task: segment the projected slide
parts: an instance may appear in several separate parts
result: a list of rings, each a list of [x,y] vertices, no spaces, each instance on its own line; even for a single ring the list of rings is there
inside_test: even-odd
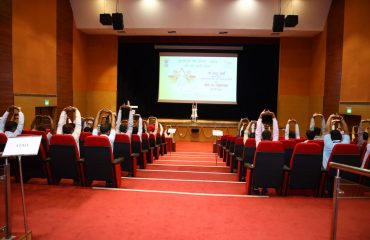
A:
[[[237,54],[193,53],[160,53],[159,89],[158,100],[160,102],[187,103],[198,102],[196,103],[230,104],[236,104],[237,72]]]

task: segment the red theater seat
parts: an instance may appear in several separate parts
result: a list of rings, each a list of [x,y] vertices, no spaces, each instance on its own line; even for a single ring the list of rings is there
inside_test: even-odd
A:
[[[140,155],[136,153],[132,153],[130,137],[126,134],[116,134],[114,145],[114,157],[116,158],[123,157],[123,162],[121,162],[121,166],[123,171],[127,171],[131,177],[137,176],[136,175],[137,163],[137,159]]]
[[[283,174],[284,156],[284,148],[282,142],[266,141],[261,141],[257,147],[254,159],[253,165],[247,163],[246,186],[247,194],[251,194],[252,188],[275,188],[278,193],[282,185]]]
[[[245,181],[245,177],[246,173],[245,168],[245,164],[253,164],[255,152],[256,150],[256,143],[254,138],[248,138],[245,143],[244,146],[243,155],[243,159],[240,163],[239,161],[238,170],[238,177],[239,181]]]
[[[293,151],[294,148],[297,143],[298,142],[294,139],[291,139],[287,140],[278,140],[283,143],[284,149],[284,163],[287,167],[288,166],[290,165],[290,162]]]
[[[324,141],[319,139],[315,140],[308,140],[307,143],[315,143],[319,145],[321,149],[321,151],[323,151],[324,145]]]
[[[23,130],[22,133],[23,134],[37,135],[42,136],[41,142],[45,151],[45,153],[48,157],[49,155],[49,142],[47,137],[47,133],[43,131],[33,130]]]
[[[230,166],[231,171],[233,167],[232,164],[234,160],[234,156],[235,146],[236,137],[233,136],[229,137],[229,139],[230,142],[228,148],[228,154],[226,162],[228,166]]]
[[[85,145],[84,147],[84,142],[87,137],[92,135],[92,133],[90,132],[81,132],[79,140],[79,146],[80,154],[80,158],[84,158],[84,153],[85,151],[84,152]]]
[[[84,172],[82,162],[80,162],[80,157],[76,142],[72,135],[57,134],[52,136],[50,142],[50,157],[53,179],[55,184],[59,184],[60,180],[64,178],[67,179],[73,179],[75,184],[85,185]]]
[[[149,136],[147,133],[142,133],[142,147],[143,151],[147,151],[147,163],[153,163],[154,159],[154,148],[152,148],[150,147]]]
[[[34,178],[46,178],[48,183],[48,184],[52,184],[53,182],[51,171],[50,160],[47,156],[45,151],[44,146],[41,141],[39,148],[38,155],[34,156],[23,156],[22,159],[22,171],[24,182],[27,182],[29,179]],[[19,181],[19,165],[18,161],[14,161],[17,169],[15,172],[16,174],[16,180]],[[21,134],[17,136],[19,137],[26,136],[34,136],[38,134]]]
[[[140,167],[144,169],[146,168],[147,160],[147,150],[143,150],[142,147],[142,143],[140,138],[139,135],[135,134],[132,134],[131,139],[131,145],[132,153],[137,154],[138,156],[138,163]]]
[[[336,169],[330,168],[330,163],[333,162],[344,164],[356,167],[361,167],[361,158],[360,151],[355,144],[337,144],[334,146],[328,161],[327,170],[323,172],[323,175],[325,183],[326,189],[330,197],[333,192],[333,181],[336,174]],[[343,171],[341,171],[340,176],[342,179],[346,179],[354,182],[358,182],[359,176],[355,174]]]
[[[159,159],[159,155],[160,147],[157,143],[156,140],[156,136],[152,133],[150,133],[149,138],[150,147],[153,149],[154,157],[157,161]]]
[[[5,134],[4,133],[0,133],[0,152],[3,152],[7,141],[7,138]]]
[[[235,139],[234,151],[234,155],[232,159],[232,161],[230,165],[230,172],[233,173],[234,171],[238,171],[238,164],[243,158],[243,154],[244,146],[243,137],[239,137]]]
[[[318,193],[320,183],[322,163],[322,153],[321,149],[319,145],[314,143],[298,143],[295,147],[291,158],[289,166],[286,166],[285,177],[284,192],[286,196],[288,189],[311,189],[315,191],[315,195],[319,194]]]
[[[84,161],[86,181],[89,187],[94,180],[106,181],[107,186],[113,187],[117,187],[117,188],[121,186],[121,166],[122,158],[118,158],[114,159],[112,149],[110,142],[108,138],[104,136],[90,136],[85,139],[85,156]]]

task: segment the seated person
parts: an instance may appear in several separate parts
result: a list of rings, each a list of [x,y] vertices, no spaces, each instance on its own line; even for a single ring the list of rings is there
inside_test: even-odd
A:
[[[47,132],[47,138],[49,143],[51,138],[53,130],[54,130],[53,122],[52,118],[48,115],[36,115],[32,123],[31,124],[31,129],[34,130],[40,131]]]
[[[110,110],[106,109],[101,109],[97,114],[93,129],[92,135],[98,136],[99,135],[98,128],[98,120],[101,119],[104,121],[100,123],[99,129],[100,133],[100,136],[106,136],[109,140],[113,149],[115,137],[116,135],[114,114]]]
[[[350,138],[348,133],[348,129],[347,125],[342,116],[336,114],[332,114],[328,119],[326,125],[326,130],[327,134],[324,135],[324,144],[323,157],[323,161],[322,165],[324,169],[326,169],[330,155],[335,144],[341,143],[348,144],[350,143]],[[338,121],[338,119],[340,123],[343,131],[342,133],[340,129],[335,129],[335,125]]]
[[[69,106],[65,108],[64,108],[60,115],[58,123],[57,132],[57,134],[71,134],[74,138],[76,142],[77,147],[79,148],[79,139],[81,131],[81,115],[79,111],[76,107]],[[72,115],[72,119],[74,119],[72,122],[71,118],[67,115]]]
[[[361,149],[363,145],[367,142],[368,142],[368,133],[369,129],[370,119],[365,119],[367,120],[361,120],[361,121],[358,127],[358,131],[357,146]],[[367,123],[367,127],[366,125]]]
[[[247,118],[242,118],[239,123],[238,126],[237,133],[237,137],[243,137],[244,135],[244,133],[249,123],[249,119]]]
[[[310,140],[314,140],[314,139],[316,135],[314,131],[312,130],[307,130],[306,132],[306,136],[307,140],[304,142],[308,142]]]
[[[244,144],[246,142],[248,138],[255,138],[255,131],[257,123],[257,121],[253,120],[249,122],[243,134],[243,140]]]
[[[270,110],[266,110],[262,111],[257,122],[255,135],[256,143],[256,147],[257,147],[260,141],[263,140],[271,140],[271,135],[272,137],[272,141],[278,141],[279,139],[279,132],[278,123],[274,113],[269,111]]]
[[[300,135],[299,126],[297,120],[293,119],[289,119],[286,125],[285,132],[285,140],[292,139],[300,139]],[[290,128],[291,123],[294,123],[294,131],[291,131]]]
[[[140,115],[141,114],[134,114],[133,119],[133,125],[132,134],[137,134],[139,137],[141,141],[141,137],[143,128],[142,123],[142,119]]]
[[[13,105],[9,107],[8,107],[7,111],[4,113],[0,121],[0,132],[3,133],[9,138],[15,137],[22,133],[22,132],[24,125],[24,115],[21,111],[21,108]],[[10,113],[12,113],[12,115],[10,119],[8,119]]]
[[[148,118],[149,128],[149,133],[151,133],[155,135],[155,137],[157,133],[160,129],[158,121],[156,117],[151,116]]]
[[[94,118],[92,117],[87,117],[83,119],[83,132],[91,132],[93,131],[94,123]]]
[[[135,113],[135,111],[130,109],[132,108],[128,105],[123,104],[123,105],[120,106],[117,116],[116,125],[116,132],[119,133],[124,133],[129,135],[129,137],[131,137],[133,126],[133,116]]]
[[[310,130],[315,132],[315,139],[323,139],[324,132],[326,127],[325,119],[323,115],[319,113],[314,113],[311,119],[310,124]],[[317,121],[321,121],[321,123],[320,127],[317,127],[316,124]]]

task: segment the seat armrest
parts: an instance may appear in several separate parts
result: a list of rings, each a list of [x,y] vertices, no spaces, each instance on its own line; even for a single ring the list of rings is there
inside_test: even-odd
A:
[[[243,158],[241,157],[236,157],[236,160],[241,162],[242,160],[243,162]]]
[[[120,157],[115,159],[114,158],[113,164],[117,164],[122,162],[124,159],[124,157]]]
[[[48,157],[43,161],[50,162],[52,160],[50,159],[52,158]]]
[[[235,155],[234,152],[229,152],[230,157],[231,156],[234,156]]]
[[[148,152],[148,149],[142,149],[141,153],[142,152],[143,153]]]
[[[134,157],[139,157],[141,155],[138,153],[133,153],[129,156]]]
[[[84,158],[80,158],[78,161],[78,162],[83,163],[85,162],[85,159]]]

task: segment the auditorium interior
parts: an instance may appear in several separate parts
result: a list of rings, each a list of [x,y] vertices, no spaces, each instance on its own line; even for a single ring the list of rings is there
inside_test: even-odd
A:
[[[370,167],[369,144],[357,140],[370,130],[370,28],[365,25],[370,19],[370,0],[70,0],[0,0],[0,117],[8,111],[19,125],[21,111],[24,115],[23,131],[20,137],[40,136],[36,156],[5,154],[0,159],[0,239],[181,239],[370,239]],[[323,167],[325,120],[336,117],[329,130],[340,130],[343,143],[333,146],[328,165]],[[60,115],[67,112],[65,123],[81,114],[82,130],[76,141],[70,134],[61,134]],[[92,136],[83,129],[91,116],[99,125],[102,136]],[[32,132],[38,116],[48,116],[49,125],[43,134]],[[103,135],[103,121],[109,121],[116,138],[112,144]],[[3,124],[0,130],[1,155],[13,137],[5,134]],[[309,140],[308,134],[316,124],[320,125],[323,137],[319,140]],[[267,128],[273,141],[265,141],[258,126]],[[125,117],[125,125],[114,127],[118,111]],[[73,170],[68,170],[64,162],[73,162]],[[343,144],[347,133],[352,144]],[[265,115],[272,118],[261,125]],[[295,126],[295,136],[287,136]],[[322,122],[318,121],[315,114],[322,116]]]

